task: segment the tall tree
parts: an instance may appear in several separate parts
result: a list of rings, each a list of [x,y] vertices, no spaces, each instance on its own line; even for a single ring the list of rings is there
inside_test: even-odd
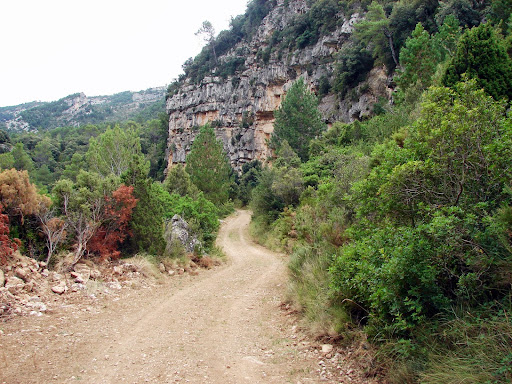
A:
[[[484,89],[490,95],[497,100],[504,97],[512,101],[512,60],[507,52],[507,47],[503,38],[497,34],[491,25],[487,24],[483,24],[465,32],[459,41],[456,54],[449,66],[443,79],[444,85],[451,87],[462,79],[464,73],[470,78],[476,79],[478,85]]]
[[[316,137],[325,129],[325,125],[322,121],[320,113],[317,107],[318,103],[317,99],[307,88],[302,78],[299,78],[291,87],[287,93],[279,109],[274,112],[275,120],[273,136],[272,140],[278,148],[285,139],[302,161],[308,160],[309,142]]]
[[[204,20],[200,28],[195,34],[196,36],[198,35],[202,35],[205,42],[207,42],[211,47],[214,59],[214,63],[217,63],[217,57],[215,47],[215,30],[211,22],[207,20]]]
[[[118,177],[129,168],[129,164],[134,154],[141,154],[141,148],[140,140],[138,136],[136,128],[130,127],[123,129],[117,124],[114,128],[110,128],[96,138],[91,138],[88,151],[86,156],[90,168],[104,177],[113,174]]]
[[[227,202],[229,197],[231,167],[221,142],[217,140],[213,128],[205,126],[201,128],[199,135],[195,139],[192,145],[191,151],[187,157],[186,162],[186,170],[194,184],[199,190],[204,192],[205,196],[211,201],[216,204],[223,204]]]
[[[31,158],[24,149],[23,143],[17,142],[11,153],[14,159],[14,167],[18,170],[26,170],[31,173],[34,169],[34,164]]]
[[[154,182],[149,176],[149,162],[145,160],[143,156],[133,156],[128,170],[122,177],[123,183],[129,186],[133,186],[133,195],[138,201],[133,211],[130,223],[130,230],[132,231],[131,246],[133,252],[147,252],[151,254],[161,254],[165,248],[165,242],[163,236],[163,221],[165,213],[168,211],[170,196],[164,189],[160,183]]]
[[[390,27],[391,20],[386,15],[383,6],[374,0],[368,7],[368,11],[365,19],[355,25],[355,37],[366,45],[371,44],[374,58],[379,59],[383,62],[386,62],[385,57],[385,51],[389,48],[394,63],[396,67],[399,67],[398,59],[393,40],[393,33]]]

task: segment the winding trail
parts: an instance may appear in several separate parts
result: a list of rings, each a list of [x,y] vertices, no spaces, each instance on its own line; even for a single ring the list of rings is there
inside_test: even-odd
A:
[[[253,243],[248,237],[249,212],[239,211],[223,223],[217,242],[228,256],[229,262],[223,267],[201,272],[199,276],[176,277],[159,286],[144,290],[129,289],[118,300],[105,302],[101,308],[70,310],[37,318],[25,318],[6,324],[0,337],[0,382],[9,383],[145,383],[280,383],[320,383],[315,359],[306,359],[298,351],[292,335],[290,323],[279,309],[286,280],[286,270],[283,257]]]

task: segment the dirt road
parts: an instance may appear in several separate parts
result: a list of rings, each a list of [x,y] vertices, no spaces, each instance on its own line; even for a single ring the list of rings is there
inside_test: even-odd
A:
[[[317,358],[307,358],[298,350],[303,343],[297,341],[290,323],[283,312],[279,310],[286,280],[285,264],[282,257],[252,243],[248,238],[247,229],[250,217],[248,212],[241,211],[224,222],[217,241],[229,258],[227,265],[210,271],[202,271],[199,276],[173,277],[163,284],[149,289],[129,289],[117,298],[87,305],[71,305],[45,316],[22,318],[0,325],[0,381],[10,384],[19,383],[185,383],[320,383]]]

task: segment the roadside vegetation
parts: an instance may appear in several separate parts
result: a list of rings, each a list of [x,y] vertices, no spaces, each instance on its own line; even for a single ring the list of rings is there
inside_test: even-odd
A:
[[[168,120],[163,113],[160,118],[143,123],[127,122],[110,125],[89,125],[80,128],[64,127],[37,132],[2,135],[4,153],[0,154],[0,188],[1,222],[0,265],[7,264],[15,251],[59,267],[70,268],[85,258],[100,262],[139,255],[154,263],[173,263],[190,259],[200,262],[204,256],[206,264],[211,264],[208,254],[221,256],[214,244],[219,226],[219,219],[234,210],[229,191],[236,189],[227,157],[210,127],[202,128],[196,145],[191,151],[186,171],[180,164],[170,170],[164,179],[166,141]],[[170,223],[175,214],[186,221],[190,237],[197,240],[191,249],[172,239]],[[209,149],[211,155],[206,159],[202,154]],[[214,185],[205,180],[215,180]]]
[[[376,105],[376,116],[368,120],[334,124],[310,135],[296,121],[308,121],[307,127],[317,126],[308,120],[317,113],[314,105],[299,106],[299,101],[311,96],[298,80],[277,111],[273,141],[277,156],[271,168],[262,167],[252,191],[253,233],[263,244],[289,252],[289,301],[302,315],[304,325],[319,337],[330,337],[349,343],[365,337],[378,349],[373,363],[368,366],[368,375],[378,375],[390,383],[509,383],[512,379],[511,277],[512,259],[512,202],[511,197],[512,121],[510,111],[512,69],[511,48],[511,7],[503,2],[445,2],[425,8],[426,14],[411,16],[415,24],[400,30],[396,21],[408,10],[406,2],[374,2],[366,4],[370,17],[356,26],[356,35],[361,45],[350,55],[364,67],[367,58],[387,65],[396,85],[393,104]],[[336,91],[343,93],[354,81],[349,69],[359,67],[349,62],[340,69]],[[382,39],[374,34],[376,30],[383,32]]]

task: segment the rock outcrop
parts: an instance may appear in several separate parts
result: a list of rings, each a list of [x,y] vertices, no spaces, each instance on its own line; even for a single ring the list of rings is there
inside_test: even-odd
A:
[[[173,244],[178,243],[182,245],[188,253],[193,253],[197,249],[201,247],[201,243],[190,231],[188,223],[179,215],[174,215],[170,221],[166,222],[165,239],[167,244],[166,248],[166,252],[171,255]]]
[[[356,13],[347,18],[341,14],[337,15],[339,27],[331,33],[320,38],[317,43],[299,50],[272,52],[266,64],[258,54],[268,46],[273,33],[286,27],[297,15],[304,14],[308,9],[307,0],[278,0],[276,6],[264,19],[250,42],[241,41],[225,55],[219,58],[220,65],[240,56],[240,52],[246,52],[243,69],[228,77],[204,77],[199,85],[186,78],[181,81],[180,87],[174,95],[168,98],[166,106],[169,115],[168,164],[184,162],[200,126],[209,123],[215,128],[217,137],[223,142],[233,167],[239,170],[244,163],[257,159],[265,162],[271,153],[267,143],[273,131],[273,111],[279,107],[286,92],[298,77],[303,77],[312,91],[317,92],[322,77],[332,78],[335,68],[335,56],[344,45],[349,44],[354,24],[362,18]],[[371,108],[381,95],[389,99],[390,92],[386,85],[388,78],[384,69],[375,68],[370,73],[363,89],[355,90],[347,100],[340,100],[334,95],[328,95],[321,100],[320,109],[327,124],[336,121],[349,122],[371,114]]]

